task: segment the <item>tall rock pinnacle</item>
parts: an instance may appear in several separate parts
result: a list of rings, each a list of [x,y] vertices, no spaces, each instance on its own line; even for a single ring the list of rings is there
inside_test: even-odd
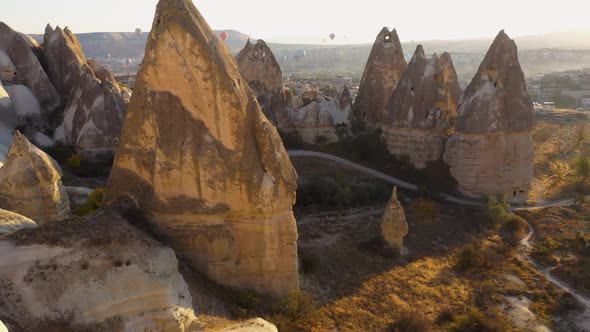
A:
[[[435,54],[430,60],[425,56],[423,48],[419,44],[407,69],[394,92],[388,106],[388,113],[387,120],[383,126],[383,137],[391,153],[397,156],[408,156],[413,165],[418,168],[426,167],[428,162],[439,160],[443,155],[445,144],[449,134],[453,130],[457,107],[461,93],[456,72],[450,57],[446,52],[440,58]]]
[[[296,174],[276,129],[264,116],[248,83],[243,79],[229,50],[214,33],[190,0],[160,0],[146,48],[145,57],[137,79],[112,172],[107,186],[106,201],[111,204],[125,202],[132,203],[145,214],[151,226],[182,256],[215,281],[238,288],[249,288],[275,296],[284,296],[298,288],[297,230],[292,208],[295,200]]]
[[[533,172],[534,149],[531,134],[534,123],[533,105],[527,90],[525,78],[518,60],[517,45],[502,30],[494,41],[474,78],[466,90],[460,102],[455,133],[447,143],[444,159],[451,167],[451,173],[458,181],[460,190],[465,194],[471,196],[485,196],[503,194],[512,199],[517,200],[525,199],[531,187]]]
[[[391,96],[407,66],[407,64],[399,38],[395,29],[390,32],[388,28],[383,28],[377,37],[368,60],[360,85],[357,97],[354,105],[352,121],[352,126],[359,129],[367,128],[380,129],[384,120],[387,104]]]
[[[256,95],[263,112],[268,119],[280,129],[289,125],[289,119],[287,107],[286,97],[283,86],[282,75],[282,71],[271,50],[263,40],[258,40],[255,45],[248,40],[245,46],[236,57],[240,73],[248,83]]]

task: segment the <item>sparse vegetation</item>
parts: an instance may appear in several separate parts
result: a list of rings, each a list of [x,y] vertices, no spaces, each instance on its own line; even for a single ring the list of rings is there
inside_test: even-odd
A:
[[[409,211],[415,216],[415,223],[430,225],[438,222],[440,214],[440,209],[439,205],[436,201],[429,199],[423,198],[419,198],[419,199],[411,203],[409,207]]]
[[[321,313],[317,304],[312,296],[302,291],[295,291],[286,298],[275,305],[272,311],[273,312],[269,320],[275,324],[280,331],[305,331],[311,328],[321,316]]]
[[[81,206],[77,209],[76,214],[80,216],[84,216],[94,212],[101,208],[106,188],[102,187],[99,187],[90,194],[86,203]]]
[[[79,169],[81,166],[82,159],[79,155],[75,154],[73,154],[67,159],[66,164],[67,166],[73,169]]]
[[[428,332],[434,329],[433,323],[429,320],[421,313],[416,311],[410,310],[404,310],[396,321],[390,324],[387,329],[388,332]]]

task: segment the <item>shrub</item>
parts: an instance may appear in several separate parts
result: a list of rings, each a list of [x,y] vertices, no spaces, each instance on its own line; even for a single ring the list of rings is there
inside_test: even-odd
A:
[[[246,318],[253,315],[256,315],[261,306],[263,302],[262,296],[253,290],[245,290],[241,291],[237,290],[232,290],[231,295],[231,302],[237,306],[231,311],[233,315],[239,318]]]
[[[389,324],[386,331],[395,332],[428,332],[433,330],[433,323],[429,320],[422,314],[420,312],[409,310],[403,310],[399,318],[393,323]]]
[[[276,325],[279,331],[309,330],[313,323],[319,319],[320,313],[317,305],[314,299],[307,293],[300,291],[294,291],[286,298],[275,305],[273,309],[273,315],[269,320]]]
[[[409,208],[410,212],[415,216],[416,223],[429,225],[437,222],[440,215],[440,208],[438,203],[432,200],[428,199],[420,198],[411,204]]]
[[[466,314],[455,316],[453,322],[448,330],[454,332],[497,332],[512,331],[512,323],[505,317],[498,314],[491,317],[485,316],[477,307],[472,307]]]
[[[581,157],[574,159],[574,167],[576,171],[576,172],[583,180],[587,180],[590,176],[590,158]]]
[[[515,245],[519,243],[525,238],[529,230],[529,226],[527,221],[521,217],[513,214],[508,215],[508,220],[504,226],[502,227],[501,232],[505,240],[509,243]]]
[[[104,197],[105,191],[106,189],[103,187],[99,187],[90,194],[86,203],[81,206],[77,209],[76,213],[81,216],[87,215],[101,208]]]
[[[293,131],[287,132],[283,131],[279,131],[280,137],[281,137],[285,147],[288,149],[304,149],[308,146],[307,145],[303,140],[299,132],[297,131]]]
[[[323,145],[327,143],[328,142],[328,138],[326,136],[322,135],[317,135],[315,138],[315,143],[319,145]]]
[[[82,160],[80,156],[76,154],[73,154],[67,159],[66,164],[67,166],[73,169],[78,169],[82,166],[81,165]]]
[[[491,223],[495,226],[501,226],[505,224],[509,221],[510,215],[508,211],[509,205],[505,202],[503,197],[499,199],[496,197],[492,196],[488,198],[487,211],[487,216]]]
[[[467,245],[460,250],[457,256],[457,261],[455,266],[458,270],[463,272],[481,269],[491,266],[494,261],[498,259],[494,252],[487,248],[482,248],[481,246]]]

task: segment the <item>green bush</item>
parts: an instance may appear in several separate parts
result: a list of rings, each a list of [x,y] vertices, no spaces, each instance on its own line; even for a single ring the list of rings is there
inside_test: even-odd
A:
[[[461,249],[457,255],[457,260],[455,265],[456,269],[463,272],[479,270],[487,268],[493,265],[493,264],[498,258],[496,254],[491,250],[487,248],[482,248],[481,246],[467,245]]]
[[[526,236],[528,234],[529,226],[527,221],[521,217],[513,214],[508,215],[508,221],[504,225],[501,230],[502,235],[507,242],[513,245],[520,243]]]
[[[574,167],[578,176],[582,178],[583,180],[587,180],[590,176],[590,158],[583,157],[579,157],[574,160]]]
[[[67,159],[66,164],[67,166],[73,169],[79,169],[81,166],[82,159],[79,155],[75,154],[73,154]]]
[[[263,297],[259,294],[253,290],[232,290],[231,295],[230,302],[236,306],[232,310],[232,314],[238,318],[247,318],[251,316],[256,316],[261,308],[263,301]]]
[[[508,212],[510,207],[508,203],[507,204],[502,196],[499,200],[497,197],[492,196],[488,198],[487,210],[486,213],[488,218],[492,224],[497,227],[504,225],[509,221],[510,217],[510,213]]]
[[[300,271],[304,274],[311,274],[315,272],[319,268],[320,264],[320,258],[315,252],[300,251],[298,255],[300,264],[299,267]]]
[[[328,142],[328,138],[326,136],[322,135],[317,135],[315,138],[315,143],[319,145],[323,145],[327,143]]]
[[[106,188],[102,187],[99,187],[90,194],[86,203],[77,209],[76,214],[82,216],[87,215],[101,208],[103,201]]]

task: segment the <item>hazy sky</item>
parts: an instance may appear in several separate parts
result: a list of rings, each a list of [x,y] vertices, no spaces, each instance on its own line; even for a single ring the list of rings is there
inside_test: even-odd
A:
[[[415,40],[493,37],[502,28],[513,37],[569,30],[590,30],[590,5],[587,0],[410,0],[403,1],[395,0],[290,0],[194,0],[195,4],[214,29],[235,29],[255,37],[274,42],[320,43],[333,31],[337,36],[337,40],[329,43],[357,43],[372,42],[382,26],[395,27],[403,41]],[[2,0],[0,19],[15,29],[27,33],[42,33],[46,23],[69,27],[75,32],[133,31],[137,26],[149,32],[157,0]]]

